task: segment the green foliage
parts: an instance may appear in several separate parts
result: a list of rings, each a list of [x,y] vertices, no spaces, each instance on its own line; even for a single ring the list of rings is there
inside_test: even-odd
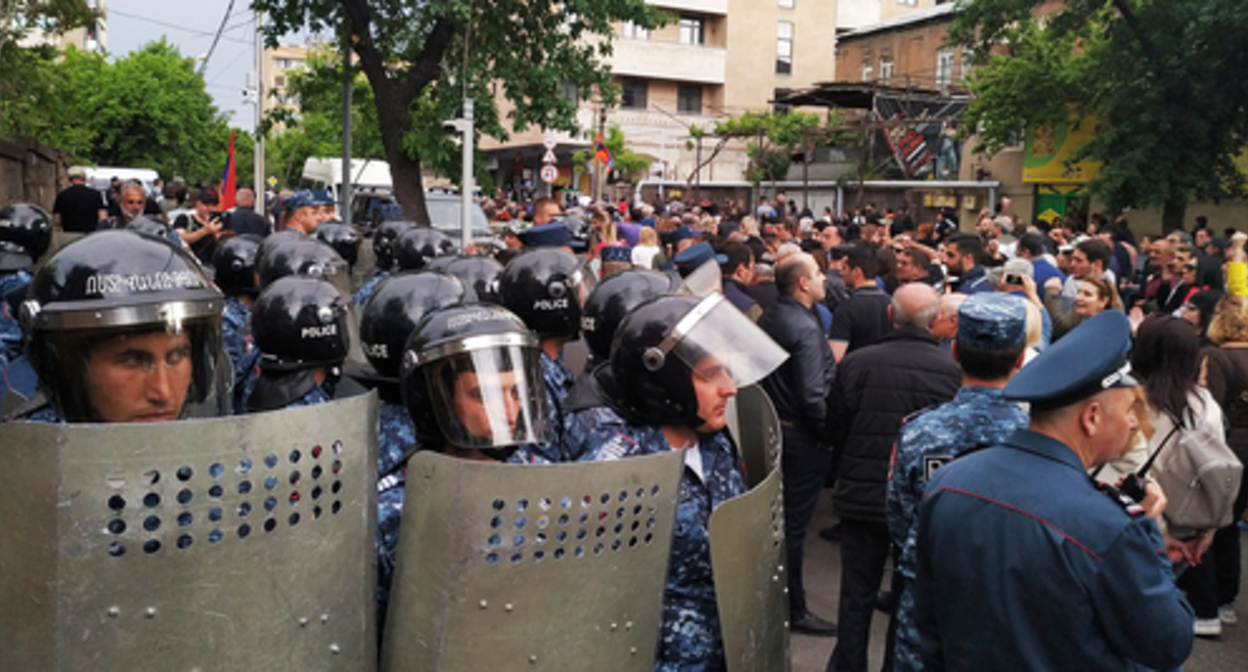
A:
[[[1168,228],[1188,201],[1241,197],[1245,181],[1234,161],[1248,143],[1248,79],[1241,76],[1248,66],[1248,4],[1238,0],[1068,0],[1057,13],[1038,21],[1031,16],[1041,0],[959,0],[949,39],[975,50],[979,61],[972,84],[975,98],[968,113],[968,128],[976,128],[988,151],[999,149],[1018,130],[1065,119],[1071,109],[1082,123],[1096,123],[1096,136],[1075,156],[1104,162],[1099,175],[1087,188],[1114,209],[1166,205]]]
[[[606,104],[611,104],[617,92],[603,59],[613,51],[610,39],[615,22],[626,20],[651,29],[667,18],[643,0],[497,0],[490,2],[463,0],[256,0],[254,6],[270,15],[269,39],[301,30],[339,29],[351,35],[353,49],[374,93],[381,140],[389,159],[398,197],[411,217],[425,219],[419,174],[422,164],[450,176],[459,171],[449,169],[457,150],[441,129],[441,122],[457,114],[464,95],[474,99],[477,132],[500,138],[507,137],[494,101],[496,92],[509,102],[507,117],[517,131],[531,126],[575,132],[577,102],[560,95],[565,83],[575,86],[580,100],[587,100],[597,92]]]
[[[691,183],[700,168],[711,162],[732,139],[751,139],[746,148],[749,161],[746,171],[747,179],[756,185],[764,181],[777,181],[785,178],[794,153],[808,146],[838,143],[849,137],[839,114],[832,114],[825,125],[817,114],[793,111],[777,113],[747,111],[740,115],[717,122],[713,134],[719,138],[717,145],[688,178]],[[694,140],[701,142],[703,136],[698,135]]]
[[[218,111],[204,87],[203,78],[194,74],[193,62],[162,39],[109,64],[102,56],[70,47],[61,60],[39,64],[40,85],[31,91],[30,113],[17,131],[69,152],[74,160],[88,164],[153,168],[167,178],[178,175],[194,183],[220,177],[228,148],[229,130],[226,117]]]
[[[44,107],[50,99],[51,72],[54,68],[58,51],[50,44],[21,46],[22,41],[31,38],[37,29],[52,37],[93,22],[98,14],[89,8],[84,0],[2,0],[0,4],[0,137],[24,136],[39,137],[49,126]]]
[[[612,123],[608,128],[604,141],[604,145],[611,154],[613,161],[613,168],[622,180],[633,183],[638,173],[644,173],[650,166],[652,162],[650,158],[637,154],[626,146],[624,134],[618,125]]]

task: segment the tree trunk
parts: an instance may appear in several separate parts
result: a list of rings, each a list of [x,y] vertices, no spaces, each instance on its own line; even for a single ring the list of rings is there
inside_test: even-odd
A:
[[[1164,233],[1168,233],[1175,230],[1180,230],[1184,229],[1184,225],[1186,206],[1186,201],[1169,200],[1164,203],[1163,211],[1162,224]]]
[[[412,118],[405,105],[392,96],[384,96],[380,90],[375,98],[382,141],[389,164],[395,197],[402,208],[405,217],[421,225],[428,226],[430,222],[426,205],[419,157],[410,156],[403,148],[403,137],[412,126]]]

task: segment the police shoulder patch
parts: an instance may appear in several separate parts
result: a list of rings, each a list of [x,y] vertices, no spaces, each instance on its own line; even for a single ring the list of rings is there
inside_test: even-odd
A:
[[[599,449],[598,459],[603,460],[611,460],[620,459],[627,456],[628,453],[635,444],[627,436],[617,433]]]
[[[936,454],[924,455],[922,459],[923,473],[925,482],[929,482],[932,478],[937,470],[953,461],[953,456]]]

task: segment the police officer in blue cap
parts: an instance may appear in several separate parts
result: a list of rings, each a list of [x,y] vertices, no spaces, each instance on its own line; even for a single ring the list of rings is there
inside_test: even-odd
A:
[[[284,228],[296,230],[306,235],[310,235],[321,222],[326,221],[321,214],[321,201],[317,199],[310,190],[297,190],[282,201],[284,221]]]
[[[1193,640],[1193,611],[1176,586],[1154,517],[1164,508],[1164,495],[1151,483],[1141,504],[1095,486],[1086,470],[1121,457],[1138,425],[1133,409],[1136,381],[1129,373],[1130,325],[1121,311],[1107,311],[1087,321],[1020,371],[1004,389],[1004,399],[1030,403],[1030,425],[991,447],[969,451],[934,474],[919,509],[914,592],[914,611],[924,669],[1042,670],[1102,670],[1175,669],[1189,656]]]
[[[562,248],[569,252],[576,253],[584,252],[588,246],[585,241],[574,236],[568,226],[563,221],[555,221],[550,223],[534,226],[521,233],[520,237],[526,249],[550,247]]]
[[[894,464],[887,491],[887,520],[893,541],[902,553],[897,569],[901,575],[899,600],[890,631],[890,644],[895,636],[893,670],[923,670],[913,618],[913,594],[909,587],[915,577],[915,516],[929,477],[964,451],[979,445],[992,445],[1005,441],[1015,430],[1027,427],[1028,415],[1020,404],[1003,399],[1002,389],[1022,365],[1026,339],[1026,312],[1021,298],[1003,293],[986,293],[968,297],[958,311],[958,330],[952,354],[962,369],[962,386],[952,401],[909,418],[903,426],[895,446]]]

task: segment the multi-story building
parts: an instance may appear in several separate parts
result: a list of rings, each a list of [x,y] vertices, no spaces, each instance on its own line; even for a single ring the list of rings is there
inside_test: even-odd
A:
[[[85,0],[88,6],[99,13],[95,21],[89,25],[58,34],[53,34],[37,29],[30,31],[21,42],[22,46],[32,46],[42,44],[50,44],[56,46],[61,53],[71,44],[81,50],[103,54],[107,51],[108,14],[106,0]]]
[[[292,99],[289,89],[289,79],[290,73],[303,67],[315,47],[311,45],[300,46],[288,45],[281,45],[265,49],[263,63],[263,77],[266,93],[263,103],[263,111],[266,115],[277,107],[297,107],[297,100]]]
[[[920,9],[928,8],[938,4],[943,4],[951,0],[839,0],[837,4],[837,32],[846,32],[882,23]]]
[[[630,24],[618,24],[609,66],[621,90],[620,104],[605,111],[605,125],[619,125],[631,150],[652,158],[649,178],[686,182],[695,170],[697,150],[688,147],[691,125],[710,130],[720,120],[746,112],[772,110],[774,98],[788,91],[831,79],[834,73],[837,0],[648,0],[674,16],[672,22],[651,32]],[[481,146],[490,156],[498,185],[536,185],[545,150],[541,142],[548,134],[541,129],[529,129],[501,142],[486,138]],[[571,185],[573,151],[591,148],[602,110],[595,101],[582,103],[577,121],[588,133],[578,137],[557,133],[558,186],[572,186],[590,192],[588,176]],[[730,143],[699,175],[702,182],[742,179],[747,163],[744,143]]]

